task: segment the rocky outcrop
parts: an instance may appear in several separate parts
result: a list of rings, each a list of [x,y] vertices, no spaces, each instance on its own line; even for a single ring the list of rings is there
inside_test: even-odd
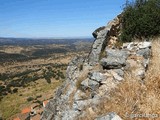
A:
[[[41,118],[43,120],[54,120],[65,119],[63,120],[70,119],[75,119],[73,118],[77,116],[78,111],[73,111],[75,110],[70,109],[71,100],[70,100],[72,96],[71,95],[75,92],[76,88],[76,86],[77,78],[78,78],[80,74],[79,65],[83,64],[85,59],[82,57],[75,57],[70,63],[68,67],[66,73],[67,71],[67,78],[64,84],[59,88],[58,88],[56,92],[53,100],[49,100],[51,101],[47,104],[45,109]]]
[[[119,19],[118,17],[115,19],[106,26],[98,28],[97,30],[92,33],[95,38],[91,51],[88,58],[80,57],[75,57],[70,63],[67,69],[66,73],[67,73],[65,82],[56,92],[53,99],[48,103],[45,109],[41,118],[43,120],[75,120],[79,118],[79,117],[83,117],[87,115],[85,109],[90,109],[94,114],[94,110],[98,104],[106,98],[111,97],[109,92],[116,88],[119,83],[123,82],[124,78],[125,72],[128,72],[134,76],[141,80],[144,79],[146,70],[147,70],[151,53],[151,42],[138,42],[124,43],[120,50],[114,47],[109,47],[109,43],[112,39],[113,36],[118,36],[120,27]],[[122,120],[116,113],[112,112],[101,116],[97,116],[94,120]],[[103,55],[101,54],[103,51]]]
[[[117,16],[114,20],[109,22],[107,25],[108,26],[104,26],[97,29],[92,33],[95,39],[94,43],[93,43],[91,52],[89,56],[89,63],[90,65],[94,65],[99,62],[99,59],[102,51],[104,50],[108,43],[112,41],[113,36],[116,37],[114,36],[118,36],[120,29],[120,19],[121,15]]]

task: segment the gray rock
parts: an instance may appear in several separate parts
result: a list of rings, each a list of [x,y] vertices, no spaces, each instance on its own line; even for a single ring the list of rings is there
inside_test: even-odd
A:
[[[107,42],[107,39],[105,38],[97,38],[94,42],[92,46],[92,49],[90,54],[89,55],[89,64],[92,65],[96,65],[94,64],[98,63],[101,51],[105,48],[102,47],[106,46]]]
[[[123,49],[128,48],[126,47],[130,44],[128,43],[123,43],[122,49],[123,47]]]
[[[89,80],[88,82],[88,86],[92,89],[90,90],[95,90],[99,88],[99,83],[93,80]]]
[[[81,110],[86,106],[90,104],[90,100],[78,100],[80,101],[75,101],[73,105],[73,108],[76,110]]]
[[[148,59],[144,59],[142,65],[143,63],[144,68],[147,70],[149,62],[149,57]]]
[[[71,82],[75,81],[78,76],[78,73],[77,73],[79,69],[78,67],[81,63],[82,65],[85,60],[85,58],[80,56],[76,56],[78,57],[74,57],[69,64],[66,71],[66,76],[67,80],[71,81],[69,80],[73,81]]]
[[[87,98],[86,94],[80,90],[77,90],[77,91],[74,96],[74,101],[83,100],[85,99],[83,98]]]
[[[141,42],[138,44],[138,48],[142,49],[146,48],[150,48],[151,46],[151,42]]]
[[[122,81],[124,79],[122,77],[117,74],[116,74],[113,76],[115,80]]]
[[[103,51],[105,48],[107,44],[107,40],[109,39],[107,39],[110,28],[111,30],[111,25],[108,26],[104,27],[102,27],[98,28],[94,33],[93,31],[93,36],[96,38],[92,46],[92,47],[91,51],[89,55],[89,59],[87,60],[89,60],[89,64],[92,65],[96,65],[94,64],[98,63],[101,51]]]
[[[88,77],[92,80],[96,80],[94,81],[100,82],[104,80],[105,78],[106,80],[106,76],[101,73],[96,71],[91,71],[93,72],[89,72]]]
[[[144,79],[145,77],[145,69],[138,69],[135,71],[135,75],[141,79]]]
[[[97,38],[98,34],[100,31],[105,29],[105,26],[101,26],[103,27],[100,27],[93,32],[92,34],[94,38]]]
[[[127,48],[128,50],[132,50],[134,47],[134,43],[132,42],[128,44]]]
[[[82,90],[86,90],[89,86],[89,82],[88,84],[89,80],[88,78],[86,79],[81,82],[81,86]]]
[[[61,118],[60,117],[56,119],[48,119],[51,120],[75,120],[76,119],[76,115],[77,116],[81,113],[78,111],[73,110],[70,110],[63,112]]]
[[[110,71],[110,72],[113,76],[115,80],[122,81],[124,79],[119,75],[118,74],[118,73],[113,70]]]
[[[116,113],[112,112],[108,114],[103,116],[98,117],[94,120],[122,120]]]
[[[142,56],[146,59],[148,59],[151,55],[151,50],[148,48],[144,48],[146,49],[141,49],[137,51],[137,55]]]
[[[102,65],[104,69],[118,69],[124,67],[126,64],[126,59],[122,57],[108,57],[106,58],[102,58],[100,62],[101,62],[101,66]]]
[[[124,50],[114,49],[107,48],[106,50],[108,58],[109,57],[124,57],[126,59],[129,55],[128,51]]]
[[[119,76],[123,77],[124,75],[124,71],[121,69],[113,69],[113,71],[115,71]]]

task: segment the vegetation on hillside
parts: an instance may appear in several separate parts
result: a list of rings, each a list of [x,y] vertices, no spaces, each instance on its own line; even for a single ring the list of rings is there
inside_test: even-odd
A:
[[[45,79],[47,83],[51,83],[52,79],[59,80],[64,80],[65,78],[65,72],[64,72],[67,68],[67,64],[60,64],[54,63],[56,64],[49,64],[42,68],[37,69],[33,70],[32,69],[23,71],[23,72],[13,74],[9,73],[8,74],[6,73],[0,74],[0,80],[2,83],[0,85],[0,101],[5,96],[9,94],[17,93],[19,88],[24,87],[24,88],[28,86],[33,82],[35,82],[41,79]],[[39,71],[39,75],[38,73]]]
[[[149,37],[160,35],[160,0],[136,0],[132,2],[130,2],[127,0],[125,5],[123,9],[122,26],[122,33],[120,37],[123,42],[129,42],[133,40],[131,39],[137,38],[142,40],[144,38],[151,38]]]

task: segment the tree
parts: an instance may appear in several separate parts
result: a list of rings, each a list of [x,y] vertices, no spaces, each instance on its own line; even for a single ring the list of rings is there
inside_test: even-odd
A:
[[[133,2],[126,1],[125,8],[124,6],[122,20],[122,33],[120,37],[123,42],[133,41],[132,40],[133,38],[137,38],[141,39],[144,38],[148,38],[154,36],[160,35],[160,0],[136,0]]]

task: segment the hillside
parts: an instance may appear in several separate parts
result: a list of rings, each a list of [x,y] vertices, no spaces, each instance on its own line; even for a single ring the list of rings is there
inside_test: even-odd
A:
[[[34,110],[39,110],[41,115],[43,108],[43,102],[53,98],[53,91],[62,84],[65,80],[66,75],[66,71],[69,61],[75,56],[79,54],[87,55],[90,49],[91,45],[91,40],[86,39],[78,40],[77,39],[71,40],[58,40],[60,41],[53,40],[45,40],[42,42],[46,44],[38,44],[42,41],[37,39],[32,41],[27,39],[25,43],[23,40],[25,39],[18,39],[22,44],[21,44],[14,39],[10,38],[4,38],[0,41],[6,44],[4,45],[0,44],[0,118],[7,119],[12,119],[18,116],[23,116],[22,119],[23,119],[29,114],[25,115],[21,114],[22,110],[29,107],[34,107]],[[48,42],[52,41],[52,43]]]

